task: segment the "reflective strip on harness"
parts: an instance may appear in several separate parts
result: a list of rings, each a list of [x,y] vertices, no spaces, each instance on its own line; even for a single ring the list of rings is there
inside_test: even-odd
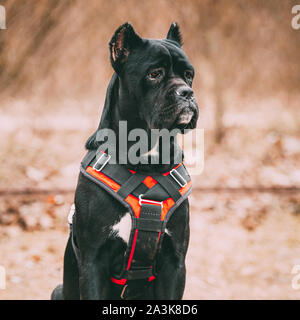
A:
[[[86,172],[87,172],[96,178],[104,183],[108,186],[113,190],[117,192],[121,187],[120,185],[101,172],[96,171],[96,170],[89,166],[88,168],[87,166]]]

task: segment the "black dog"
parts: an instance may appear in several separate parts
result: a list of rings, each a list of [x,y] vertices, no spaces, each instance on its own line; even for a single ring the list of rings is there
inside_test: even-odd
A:
[[[115,71],[108,88],[104,107],[98,130],[88,140],[85,147],[89,150],[95,150],[101,145],[97,136],[101,129],[108,128],[118,133],[119,129],[119,121],[127,121],[128,130],[139,128],[149,133],[151,129],[190,129],[195,128],[198,116],[198,107],[191,88],[194,75],[194,70],[181,48],[182,42],[178,25],[173,22],[165,40],[161,40],[140,38],[135,32],[132,26],[127,23],[117,29],[110,42],[111,63]],[[59,285],[52,293],[52,299],[120,299],[124,292],[122,288],[111,281],[111,276],[121,271],[124,255],[127,246],[126,233],[130,233],[130,226],[125,230],[115,230],[127,221],[128,211],[123,205],[104,190],[80,173],[75,196],[75,205],[76,211],[73,222],[73,230],[76,235],[77,254],[72,243],[72,233],[68,241],[64,258],[64,270],[63,285]],[[186,274],[185,259],[189,241],[189,205],[186,198],[176,209],[167,223],[167,229],[160,249],[155,259],[157,276],[146,288],[140,285],[140,280],[133,280],[134,294],[128,293],[127,299],[181,299],[184,291]],[[170,163],[146,164],[133,164],[129,162],[125,167],[138,172],[166,172],[174,168],[174,155],[180,151],[175,140],[169,146],[173,151]],[[163,147],[160,140],[157,146],[158,155]]]

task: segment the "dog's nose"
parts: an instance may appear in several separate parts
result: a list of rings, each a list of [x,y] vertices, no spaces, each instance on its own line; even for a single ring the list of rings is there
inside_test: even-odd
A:
[[[193,96],[193,91],[190,87],[186,86],[182,86],[182,87],[177,88],[175,91],[176,94],[181,97],[187,99],[185,100],[190,100]]]

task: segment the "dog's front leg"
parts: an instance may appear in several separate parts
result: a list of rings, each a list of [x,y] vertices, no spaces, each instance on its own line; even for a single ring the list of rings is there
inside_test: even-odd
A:
[[[161,300],[181,300],[184,292],[186,276],[186,271],[185,262],[183,261],[179,263],[174,264],[173,259],[170,256],[170,259],[166,259],[163,265],[155,282],[154,291],[154,299]]]
[[[105,257],[100,257],[90,253],[86,258],[81,261],[80,270],[79,284],[80,288],[80,298],[84,300],[103,300],[108,299],[108,294],[109,294],[108,290],[110,286],[108,278],[105,271],[105,266],[100,263],[98,259],[105,259]]]
[[[74,224],[76,240],[79,250],[78,262],[79,270],[79,283],[80,299],[99,300],[108,299],[110,285],[109,266],[109,259],[111,252],[111,248],[108,239],[110,231],[109,227],[116,218],[113,212],[117,212],[121,205],[111,197],[108,197],[106,191],[101,189],[94,183],[80,174],[75,197],[75,202],[76,212],[74,218]]]
[[[85,217],[88,218],[85,222],[81,219],[82,215],[80,210],[75,223],[77,236],[76,238],[79,249],[79,254],[78,258],[79,264],[79,283],[80,299],[89,300],[102,300],[107,299],[108,295],[109,284],[108,282],[109,248],[106,243],[106,238],[96,223],[92,226],[93,219],[89,218],[90,214],[86,211]]]
[[[109,257],[109,251],[104,238],[99,237],[100,232],[98,230],[94,231],[89,225],[81,225],[78,228],[78,239],[77,237],[79,248],[79,283],[80,299],[87,300],[103,300],[108,299],[109,279],[108,273]]]

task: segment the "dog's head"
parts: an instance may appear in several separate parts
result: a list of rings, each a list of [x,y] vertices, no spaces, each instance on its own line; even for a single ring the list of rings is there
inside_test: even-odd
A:
[[[110,42],[111,64],[119,77],[121,87],[123,91],[123,98],[137,106],[137,110],[132,110],[138,114],[140,119],[146,122],[149,129],[173,129],[177,128],[181,130],[195,128],[198,116],[198,107],[193,93],[192,86],[194,75],[194,69],[184,52],[181,48],[182,44],[182,40],[178,25],[173,23],[168,32],[166,39],[159,40],[153,39],[145,39],[136,34],[131,24],[127,23],[117,29]]]

